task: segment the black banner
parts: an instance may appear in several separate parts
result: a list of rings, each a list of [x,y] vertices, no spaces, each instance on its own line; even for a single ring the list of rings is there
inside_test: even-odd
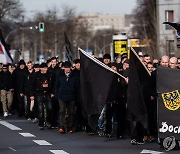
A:
[[[173,149],[174,146],[175,148],[175,144],[180,144],[174,140],[179,141],[180,139],[180,93],[179,95],[180,87],[180,70],[163,67],[159,67],[157,70],[157,83],[158,103],[158,123],[159,137],[163,145],[163,146],[169,150]]]
[[[98,117],[102,109],[106,102],[107,97],[112,81],[113,77],[115,73],[109,70],[111,69],[107,67],[107,66],[98,60],[94,58],[82,50],[79,49],[80,51],[81,68],[80,75],[80,98],[82,107],[82,111],[84,116],[88,122],[89,126],[94,130],[96,130]]]
[[[72,46],[65,32],[64,31],[65,44],[66,50],[66,55],[68,60],[72,65],[73,61],[73,53]]]
[[[130,58],[129,77],[128,87],[127,98],[127,107],[129,112],[128,113],[128,120],[133,121],[139,121],[143,124],[144,128],[147,128],[147,112],[145,104],[145,100],[147,96],[149,93],[150,87],[149,89],[150,81],[149,83],[150,77],[150,75],[146,68],[143,64],[138,57],[137,53],[131,48],[130,53]]]

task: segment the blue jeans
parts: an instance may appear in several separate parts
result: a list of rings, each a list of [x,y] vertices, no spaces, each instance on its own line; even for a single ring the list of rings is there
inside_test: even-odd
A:
[[[98,129],[100,130],[104,130],[105,128],[104,129],[106,121],[105,117],[106,109],[106,105],[105,105],[102,110],[98,120]]]

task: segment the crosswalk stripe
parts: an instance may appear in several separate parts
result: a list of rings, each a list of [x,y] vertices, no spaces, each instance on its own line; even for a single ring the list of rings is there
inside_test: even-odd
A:
[[[25,137],[36,137],[36,136],[30,133],[18,133],[21,135]]]
[[[9,123],[5,121],[0,121],[0,124],[3,125],[8,128],[12,130],[23,130],[21,128],[17,127],[16,126]]]
[[[52,144],[44,140],[33,140],[33,142],[37,143],[39,145],[52,145]]]
[[[12,150],[12,151],[16,151],[14,148],[10,147],[8,148]]]
[[[48,150],[51,152],[55,154],[70,154],[62,150]]]

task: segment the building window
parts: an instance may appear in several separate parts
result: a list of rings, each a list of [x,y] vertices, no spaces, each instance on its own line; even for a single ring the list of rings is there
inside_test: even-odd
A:
[[[174,22],[174,11],[172,10],[166,10],[165,13],[165,21],[168,22]],[[165,27],[167,30],[170,29],[172,29],[172,27],[166,24]]]
[[[175,46],[174,42],[175,44],[174,40],[166,40],[167,48],[169,56],[171,57],[175,55]]]

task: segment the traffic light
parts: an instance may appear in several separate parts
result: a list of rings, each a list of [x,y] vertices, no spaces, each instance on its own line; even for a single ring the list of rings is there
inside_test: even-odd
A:
[[[40,22],[39,25],[39,32],[44,32],[45,31],[44,26],[44,22]]]

